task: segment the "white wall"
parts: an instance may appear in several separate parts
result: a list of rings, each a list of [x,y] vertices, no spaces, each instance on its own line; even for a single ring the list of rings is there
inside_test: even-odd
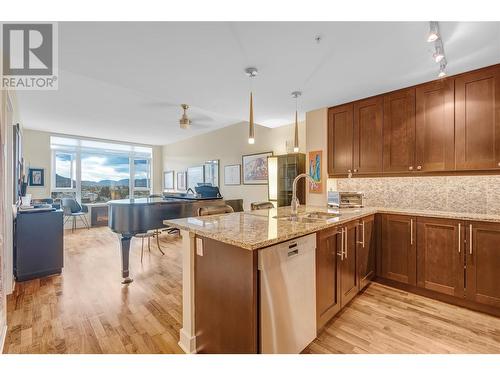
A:
[[[58,134],[28,129],[24,129],[23,134],[23,155],[25,160],[26,174],[29,168],[43,168],[45,171],[45,187],[28,187],[28,193],[32,194],[32,198],[45,198],[50,197],[51,189],[51,161],[50,136]],[[162,190],[162,146],[153,146],[152,172],[153,186],[153,193],[160,193]],[[105,142],[106,140],[97,139]]]
[[[220,163],[220,190],[225,199],[233,199],[242,198],[244,202],[244,208],[248,210],[251,202],[268,200],[268,185],[250,185],[224,186],[224,165],[242,164],[242,155],[271,151],[275,154],[286,154],[286,140],[292,141],[294,137],[294,129],[292,124],[273,129],[260,126],[255,127],[255,144],[248,145],[248,123],[242,122],[175,143],[163,146],[163,170],[185,171],[188,167],[202,164],[204,161],[218,159]],[[299,152],[305,152],[305,123],[299,123]]]
[[[307,183],[307,201],[308,205],[325,206],[327,202],[328,177],[327,172],[327,108],[323,108],[312,111],[306,113],[306,135],[307,147],[306,145],[307,152],[313,151],[322,150],[322,163],[321,172],[323,184],[323,193],[309,193],[309,186]],[[310,169],[308,165],[306,169]]]

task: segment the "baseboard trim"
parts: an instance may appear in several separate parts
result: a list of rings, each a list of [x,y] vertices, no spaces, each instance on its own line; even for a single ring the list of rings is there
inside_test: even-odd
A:
[[[5,324],[2,328],[1,326],[0,337],[0,355],[3,354],[3,351],[6,338],[7,332],[7,325]]]
[[[196,338],[197,337],[188,335],[184,330],[185,329],[181,329],[180,332],[180,340],[178,344],[185,353],[190,354],[196,354]]]

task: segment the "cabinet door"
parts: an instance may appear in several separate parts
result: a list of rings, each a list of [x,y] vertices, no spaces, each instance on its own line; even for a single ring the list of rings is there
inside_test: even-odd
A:
[[[426,218],[417,218],[417,286],[430,290],[459,297],[464,297],[464,269],[465,237],[464,225],[462,222],[448,219]]]
[[[484,69],[462,75],[455,80],[455,115],[456,137],[456,169],[491,169],[500,167],[500,67],[496,66],[491,68]]]
[[[383,168],[383,97],[379,96],[354,103],[354,144],[353,148],[354,156],[354,163],[353,168],[354,173],[381,173]]]
[[[346,175],[353,167],[353,104],[347,104],[342,106],[334,107],[329,109],[328,129],[328,171],[329,175]]]
[[[384,148],[383,156],[384,166],[384,172],[407,172],[414,169],[415,139],[415,89],[411,88],[384,95],[384,121],[383,126]]]
[[[496,307],[500,307],[500,278],[499,274],[500,266],[500,225],[495,223],[475,222],[468,222],[466,230],[467,234],[466,279],[466,296],[469,300]]]
[[[412,285],[416,285],[416,258],[415,235],[415,218],[410,216],[386,214],[382,216],[381,264],[381,274],[384,278]]]
[[[366,286],[375,275],[376,263],[376,250],[375,227],[375,216],[370,216],[360,220],[358,228],[358,238],[356,250],[358,282],[360,290]]]
[[[359,291],[358,277],[356,271],[356,232],[357,222],[352,222],[344,225],[344,234],[341,236],[344,241],[343,247],[344,255],[341,264],[340,278],[341,298],[341,306],[343,307],[353,299]]]
[[[416,147],[415,152],[416,162],[416,169],[423,172],[453,170],[455,168],[454,151],[454,81],[450,79],[435,81],[416,87]]]
[[[316,262],[316,289],[317,329],[320,330],[340,309],[340,286],[339,282],[340,256],[336,254],[341,251],[337,247],[337,239],[340,235],[337,228],[332,228],[318,232],[317,237]]]

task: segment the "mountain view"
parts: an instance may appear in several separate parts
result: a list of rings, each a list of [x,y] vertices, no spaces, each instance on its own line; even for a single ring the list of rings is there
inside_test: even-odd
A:
[[[129,187],[129,179],[112,180],[89,181],[83,180],[81,182],[81,193],[82,203],[89,203],[106,202],[110,200],[129,198],[130,194]],[[56,173],[56,186],[69,188],[72,186],[70,178],[61,176]],[[144,188],[148,186],[148,179],[144,178],[135,180],[135,187],[142,187]],[[77,183],[74,180],[73,185]]]

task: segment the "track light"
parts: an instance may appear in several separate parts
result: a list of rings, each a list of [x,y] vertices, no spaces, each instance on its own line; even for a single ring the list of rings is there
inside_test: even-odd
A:
[[[437,64],[438,63],[441,62],[444,58],[444,52],[442,46],[438,45],[436,45],[435,52],[433,55],[433,58]]]
[[[429,33],[427,39],[428,43],[433,42],[439,39],[439,29],[438,22],[436,21],[431,21],[429,22],[430,28]]]
[[[440,68],[438,76],[440,78],[442,78],[446,76],[446,60],[445,60],[441,62],[440,67]]]

